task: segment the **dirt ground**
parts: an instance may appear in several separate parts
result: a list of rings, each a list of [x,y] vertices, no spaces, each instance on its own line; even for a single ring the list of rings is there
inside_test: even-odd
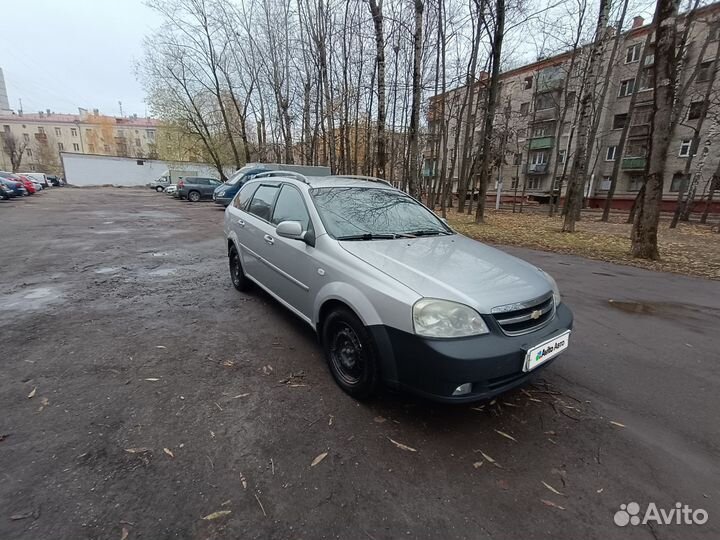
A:
[[[717,231],[720,226],[717,216],[711,215],[706,226],[697,222],[679,223],[676,229],[669,229],[670,216],[662,216],[658,233],[658,241],[661,260],[653,261],[633,258],[630,254],[630,240],[631,224],[626,224],[627,214],[612,214],[608,223],[600,222],[601,212],[594,210],[583,211],[582,220],[576,223],[576,232],[572,234],[562,233],[563,218],[559,216],[548,218],[546,209],[542,210],[530,208],[519,214],[506,209],[498,211],[487,209],[486,223],[479,225],[474,223],[474,216],[452,212],[448,216],[452,225],[464,234],[483,241],[504,245],[512,245],[563,253],[574,254],[595,259],[654,270],[697,276],[720,280],[720,235]]]
[[[622,539],[719,538],[720,534],[720,448],[719,283],[561,255],[508,248],[554,274],[577,319],[569,350],[532,384],[487,403],[448,407],[389,392],[370,403],[358,403],[341,392],[331,379],[312,331],[259,290],[242,295],[232,288],[227,271],[221,211],[211,203],[190,204],[145,189],[56,189],[0,207],[0,539],[378,539]],[[615,526],[612,516],[630,501],[670,508],[678,501],[709,512],[708,524]]]

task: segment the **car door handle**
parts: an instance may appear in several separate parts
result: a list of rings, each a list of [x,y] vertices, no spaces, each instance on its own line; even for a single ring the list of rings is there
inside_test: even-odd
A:
[[[236,223],[242,227],[246,226],[245,225],[245,221],[241,219],[238,219]]]
[[[265,236],[264,234],[264,239],[267,244],[272,245],[274,244],[274,238],[271,236],[266,234]]]

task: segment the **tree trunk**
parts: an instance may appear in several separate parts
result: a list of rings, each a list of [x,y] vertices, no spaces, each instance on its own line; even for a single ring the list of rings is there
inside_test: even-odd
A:
[[[484,120],[483,137],[481,149],[481,162],[479,174],[479,196],[475,218],[476,223],[483,223],[486,203],[486,196],[489,182],[491,151],[494,121],[498,98],[501,54],[504,37],[505,17],[505,0],[496,0],[496,22],[495,31],[492,42],[492,65],[488,96],[487,112]]]
[[[594,139],[593,128],[595,121],[592,117],[592,106],[595,99],[595,89],[601,67],[604,35],[606,31],[609,9],[609,0],[601,0],[594,40],[591,50],[586,73],[590,81],[585,85],[580,106],[580,116],[578,120],[578,133],[576,150],[571,169],[570,181],[566,198],[565,218],[562,229],[563,232],[575,232],[575,224],[579,217],[581,208],[585,181],[588,169],[588,159],[591,152]],[[601,111],[597,111],[598,116]]]
[[[671,131],[671,122],[675,97],[676,65],[676,20],[679,8],[679,0],[658,0],[653,23],[656,35],[655,50],[655,61],[653,66],[654,80],[654,92],[648,173],[645,183],[645,192],[640,201],[633,225],[631,236],[632,243],[631,252],[634,257],[655,260],[659,258],[657,243],[657,232],[660,215],[660,207],[665,169],[665,161],[670,141]]]
[[[385,47],[383,25],[382,0],[379,3],[375,0],[369,0],[369,4],[375,30],[376,52],[378,105],[377,122],[377,175],[381,178],[385,178],[386,173],[385,169],[386,157],[385,124],[386,105],[385,92]]]
[[[417,186],[418,170],[419,115],[422,96],[421,94],[422,72],[422,35],[423,15],[424,5],[423,0],[414,0],[415,16],[414,49],[413,58],[412,97],[412,103],[411,116],[409,130],[409,153],[408,172],[407,177],[409,194],[413,197],[418,198],[420,194]]]

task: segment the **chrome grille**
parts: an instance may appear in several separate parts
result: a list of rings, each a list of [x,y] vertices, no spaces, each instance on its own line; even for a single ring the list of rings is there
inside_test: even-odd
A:
[[[554,314],[554,302],[552,293],[534,300],[526,302],[497,307],[492,310],[492,315],[498,323],[505,334],[512,336],[528,333],[540,328],[549,322],[552,318]]]

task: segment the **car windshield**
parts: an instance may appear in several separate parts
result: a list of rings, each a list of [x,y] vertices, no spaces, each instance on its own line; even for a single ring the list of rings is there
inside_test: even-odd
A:
[[[342,240],[363,240],[384,239],[430,235],[452,234],[451,230],[430,211],[402,192],[388,189],[356,187],[313,188],[310,193],[326,229],[332,237]]]

